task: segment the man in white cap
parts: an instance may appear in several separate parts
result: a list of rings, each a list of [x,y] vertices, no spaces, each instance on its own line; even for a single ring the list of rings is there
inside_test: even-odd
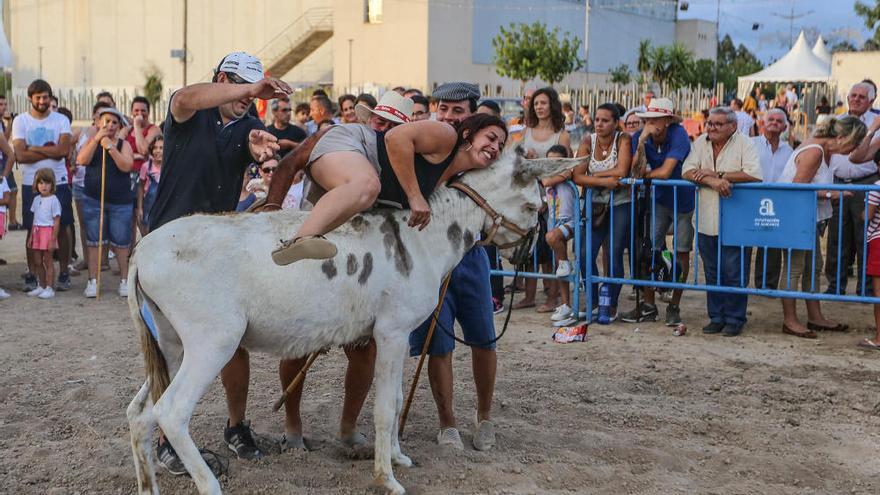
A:
[[[367,105],[363,103],[359,103],[355,106],[355,110],[358,120],[378,132],[385,132],[397,125],[409,122],[412,113],[413,105],[413,100],[409,98],[402,96],[395,91],[389,91],[383,94],[375,108],[371,108]]]
[[[254,98],[269,99],[290,95],[292,89],[281,81],[264,77],[262,64],[256,57],[243,52],[234,52],[224,57],[217,66],[211,83],[200,83],[184,87],[173,94],[164,126],[164,159],[162,177],[155,202],[150,215],[150,231],[154,230],[175,219],[195,213],[217,213],[235,210],[245,170],[251,162],[261,163],[271,158],[279,149],[276,138],[266,131],[264,125],[248,112]],[[240,348],[220,373],[226,393],[229,418],[224,433],[225,442],[240,458],[253,459],[262,457],[245,416],[249,376],[249,360],[247,352]],[[160,437],[158,448],[159,463],[175,475],[186,474],[185,468],[169,443]]]

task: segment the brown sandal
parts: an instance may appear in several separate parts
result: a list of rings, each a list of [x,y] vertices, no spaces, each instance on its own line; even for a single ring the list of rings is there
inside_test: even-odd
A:
[[[848,325],[844,324],[838,324],[834,327],[830,327],[813,323],[808,321],[807,327],[809,330],[816,331],[839,332],[845,332],[849,329]]]
[[[801,338],[812,339],[818,338],[817,337],[816,333],[811,330],[805,332],[801,332],[790,329],[787,325],[783,324],[782,333],[794,336]]]
[[[295,238],[291,240],[284,241],[281,246],[276,249],[272,252],[272,258],[276,265],[282,266],[290,264],[303,259],[315,259],[319,260],[333,258],[337,253],[337,247],[323,236],[318,235]]]

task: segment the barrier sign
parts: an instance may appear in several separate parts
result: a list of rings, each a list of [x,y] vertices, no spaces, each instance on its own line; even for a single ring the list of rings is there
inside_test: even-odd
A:
[[[811,190],[734,189],[731,198],[722,198],[720,203],[721,217],[720,231],[722,244],[733,246],[760,246],[809,250],[813,250],[815,245],[816,225],[816,192]]]

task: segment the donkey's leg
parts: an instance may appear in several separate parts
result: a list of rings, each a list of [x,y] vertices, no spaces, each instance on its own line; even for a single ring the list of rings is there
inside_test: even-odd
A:
[[[138,480],[138,494],[143,495],[158,495],[159,491],[155,476],[155,472],[150,451],[152,432],[155,425],[155,420],[152,410],[153,405],[150,396],[149,379],[142,386],[130,404],[127,409],[127,416],[129,421],[132,451]]]
[[[405,355],[403,359],[396,363],[394,382],[396,395],[395,408],[395,418],[393,423],[391,445],[391,461],[395,466],[412,467],[412,460],[407,456],[402,453],[399,441],[399,426],[404,398],[402,386]]]
[[[221,493],[220,485],[189,435],[188,424],[196,404],[231,357],[237,348],[244,330],[244,323],[236,326],[241,328],[231,328],[229,322],[202,322],[190,325],[188,329],[192,331],[188,336],[191,340],[183,343],[185,349],[181,366],[168,388],[153,408],[160,426],[194,481],[200,493],[216,495]]]
[[[405,493],[403,486],[398,483],[393,474],[391,461],[392,455],[392,439],[398,426],[396,419],[398,407],[398,396],[401,392],[402,369],[407,345],[407,332],[393,331],[383,327],[377,322],[374,331],[377,348],[376,375],[376,392],[374,408],[374,419],[376,431],[375,440],[374,482],[384,487],[388,493],[397,495]]]

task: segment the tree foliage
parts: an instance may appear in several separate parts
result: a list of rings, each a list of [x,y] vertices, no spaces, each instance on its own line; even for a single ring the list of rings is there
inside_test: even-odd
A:
[[[632,79],[632,74],[630,69],[628,65],[622,63],[617,66],[609,70],[611,83],[617,84],[626,85],[630,83]]]
[[[508,28],[501,27],[499,33],[492,41],[496,71],[500,75],[518,80],[523,83],[538,76],[552,85],[562,80],[566,75],[583,67],[583,62],[578,56],[582,42],[576,37],[570,37],[569,33],[560,33],[559,27],[549,31],[544,23],[536,22],[532,24],[511,23]]]
[[[150,106],[154,108],[162,95],[163,89],[163,76],[161,72],[155,64],[151,63],[142,71],[145,78],[143,89],[144,97],[150,102]]]
[[[880,29],[878,29],[880,22],[880,0],[874,0],[873,5],[869,5],[861,1],[857,1],[854,6],[855,13],[859,16],[863,18],[866,27],[873,32],[872,38],[868,42],[873,41],[872,47],[880,45]]]
[[[718,48],[718,81],[723,82],[726,88],[735,88],[738,77],[760,71],[764,67],[760,60],[742,44],[736,47],[728,34],[721,41]]]
[[[715,70],[715,62],[709,59],[694,60],[694,53],[678,41],[672,45],[654,47],[649,40],[641,40],[637,64],[641,81],[645,83],[652,81],[676,89],[685,86],[695,86],[712,87]],[[763,68],[763,64],[743,45],[735,46],[728,34],[720,42],[718,52],[718,81],[724,83],[727,88],[735,87],[737,77],[755,72]]]

